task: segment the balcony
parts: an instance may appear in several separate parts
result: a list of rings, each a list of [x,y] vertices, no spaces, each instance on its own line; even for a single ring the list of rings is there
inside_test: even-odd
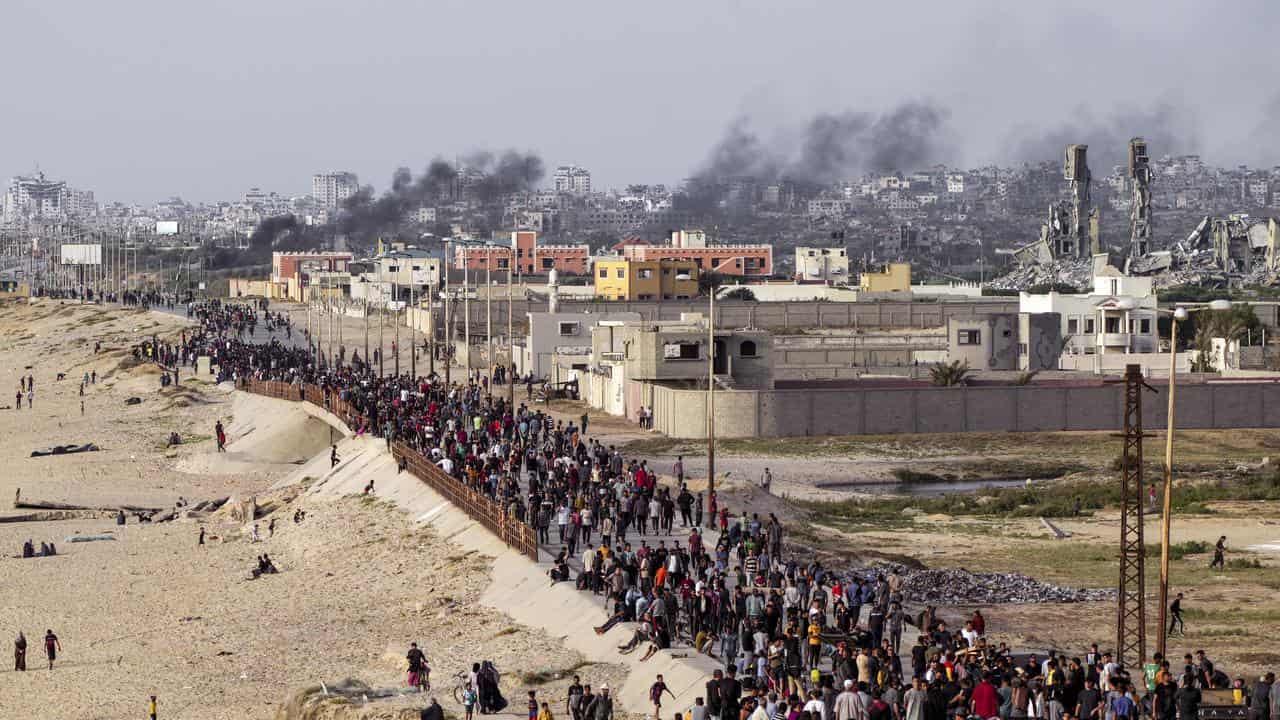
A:
[[[1132,337],[1129,333],[1119,333],[1121,332],[1107,333],[1104,332],[1097,335],[1096,345],[1109,348],[1117,347],[1128,348]]]

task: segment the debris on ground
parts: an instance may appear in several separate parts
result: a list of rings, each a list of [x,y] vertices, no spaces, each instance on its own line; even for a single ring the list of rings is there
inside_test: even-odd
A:
[[[86,443],[84,444],[77,444],[59,445],[41,450],[34,450],[30,453],[30,457],[43,457],[57,455],[72,454],[86,452],[95,452],[101,450],[95,443]]]
[[[1115,597],[1114,589],[1088,589],[1063,587],[1039,581],[1019,573],[989,573],[973,572],[963,569],[943,569],[911,570],[901,566],[882,566],[877,567],[880,572],[896,570],[903,579],[903,594],[906,601],[949,604],[1065,603],[1111,600]]]

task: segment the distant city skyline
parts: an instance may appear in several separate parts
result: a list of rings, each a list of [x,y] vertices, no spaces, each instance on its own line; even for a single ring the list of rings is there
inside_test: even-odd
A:
[[[572,0],[550,6],[502,2],[501,7],[383,2],[370,7],[333,0],[276,0],[268,5],[240,0],[203,6],[134,0],[123,5],[20,3],[10,10],[0,37],[11,58],[40,57],[39,72],[12,74],[0,106],[8,138],[0,144],[0,176],[43,170],[75,187],[93,189],[101,202],[153,203],[175,195],[196,203],[235,198],[253,186],[286,194],[308,194],[313,173],[345,168],[382,191],[399,165],[420,172],[432,158],[507,147],[539,153],[550,177],[556,166],[574,164],[590,170],[595,189],[631,183],[676,183],[704,166],[730,126],[743,121],[769,149],[797,144],[797,135],[818,114],[887,113],[904,102],[931,102],[941,117],[933,142],[956,165],[1010,164],[1035,154],[1052,161],[1067,140],[1109,146],[1130,135],[1148,136],[1153,155],[1200,153],[1210,165],[1271,167],[1280,161],[1280,84],[1269,52],[1280,6],[1259,0],[1221,6],[1182,1],[1117,5],[1098,1],[1064,7],[997,3],[941,4],[928,8],[805,1],[768,6],[723,0],[651,3],[643,14]]]

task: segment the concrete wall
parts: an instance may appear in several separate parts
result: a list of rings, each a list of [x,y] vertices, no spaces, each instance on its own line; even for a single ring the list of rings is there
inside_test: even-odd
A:
[[[1040,385],[954,388],[808,389],[799,390],[717,391],[715,402],[716,433],[718,437],[779,437],[786,436],[957,432],[1004,432],[1119,429],[1122,421],[1122,385],[1084,387]],[[1227,428],[1280,427],[1280,382],[1180,383],[1175,397],[1178,428]],[[707,395],[704,390],[685,390],[653,385],[652,390],[656,429],[674,438],[705,439]],[[1167,399],[1163,385],[1155,383],[1158,393],[1143,393],[1144,425],[1148,428],[1164,427]]]
[[[722,328],[739,328],[750,327],[777,330],[823,327],[828,328],[933,328],[945,326],[947,318],[1018,312],[1018,298],[989,298],[978,300],[912,302],[908,301],[858,302],[780,302],[774,303],[721,300],[716,303],[716,325]],[[679,321],[682,313],[707,313],[706,299],[683,301],[641,302],[580,301],[561,297],[559,311],[568,313],[587,312],[595,313],[636,312],[646,321]],[[528,312],[547,312],[546,300],[512,300],[515,326],[523,330]],[[492,302],[494,326],[506,327],[507,300]],[[473,301],[469,304],[473,325],[484,322],[485,314],[484,301]],[[463,303],[456,303],[453,311],[455,324],[461,329],[463,323]]]

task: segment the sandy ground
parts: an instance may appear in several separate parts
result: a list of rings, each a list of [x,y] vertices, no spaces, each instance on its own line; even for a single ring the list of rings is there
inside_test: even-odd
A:
[[[306,419],[282,421],[291,431],[264,436],[250,408],[227,389],[187,380],[180,389],[161,390],[154,368],[121,368],[125,347],[145,335],[177,331],[183,321],[153,313],[104,311],[94,307],[40,303],[0,305],[0,375],[9,386],[0,408],[11,403],[19,372],[35,376],[35,409],[0,409],[0,495],[4,516],[18,487],[25,498],[100,505],[127,503],[167,508],[177,501],[253,495],[279,509],[259,521],[265,541],[251,544],[245,527],[221,511],[208,519],[118,526],[108,517],[0,524],[0,632],[6,659],[20,629],[29,638],[28,673],[14,673],[7,659],[0,667],[0,705],[10,717],[134,718],[143,716],[149,694],[158,694],[163,717],[271,718],[292,688],[355,677],[379,688],[403,685],[403,656],[411,640],[426,648],[442,703],[449,707],[450,675],[488,658],[505,671],[504,687],[515,713],[523,713],[521,674],[538,670],[568,676],[570,668],[597,683],[620,681],[616,666],[588,664],[562,644],[479,605],[479,594],[488,583],[488,558],[462,553],[387,504],[356,498],[321,501],[293,499],[296,491],[267,493],[267,488],[316,447]],[[38,446],[91,441],[103,446],[101,452],[42,458],[26,457]],[[27,538],[58,543],[57,558],[14,559]],[[45,669],[41,639],[47,628],[56,632],[64,648],[53,671]],[[282,573],[250,581],[249,572],[258,553],[269,552]],[[232,441],[227,454],[217,455],[211,437],[216,419],[226,422]],[[379,713],[421,707],[421,697],[413,696],[376,704]],[[96,368],[100,380],[86,390],[84,416],[80,416],[79,374]],[[560,698],[567,679],[537,684],[540,694]],[[111,532],[114,541],[70,543],[66,537]],[[171,430],[190,442],[168,451],[162,443]],[[300,526],[289,519],[300,504],[309,514]],[[206,547],[196,545],[201,521],[210,535]],[[94,356],[95,339],[112,349]],[[274,538],[265,531],[272,517],[277,519]],[[124,405],[131,395],[144,399],[140,405]]]

